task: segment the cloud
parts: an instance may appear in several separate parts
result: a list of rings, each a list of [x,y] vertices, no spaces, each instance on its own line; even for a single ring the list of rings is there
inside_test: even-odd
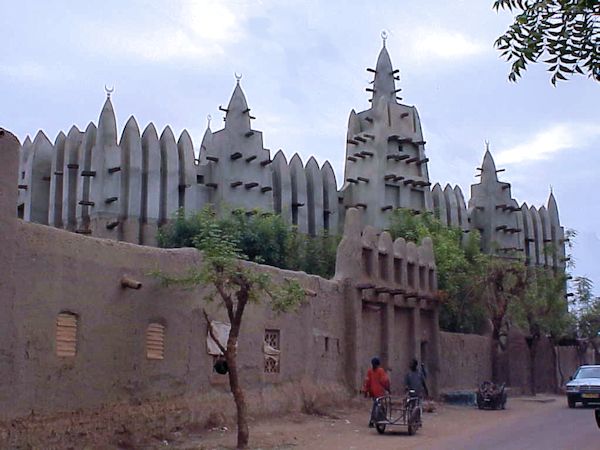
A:
[[[432,60],[443,60],[445,63],[476,56],[481,54],[490,47],[471,37],[454,30],[449,30],[433,28],[418,28],[413,35],[411,39],[412,43],[410,51],[410,55],[418,62],[429,62]]]
[[[38,83],[43,82],[66,80],[72,78],[70,74],[62,68],[43,65],[36,62],[21,62],[23,63],[14,64],[0,65],[0,77],[4,77],[12,80],[34,82]]]
[[[160,62],[185,59],[209,61],[212,57],[224,54],[226,45],[237,42],[245,36],[244,24],[248,18],[246,11],[249,7],[245,2],[227,3],[220,3],[208,0],[182,0],[154,9],[150,19],[140,21],[138,26],[117,22],[109,24],[102,22],[87,22],[82,25],[88,36],[94,37],[84,44],[102,53],[110,52],[114,54],[155,62]]]
[[[594,124],[576,124],[560,123],[540,131],[528,140],[512,147],[499,151],[495,159],[500,164],[508,164],[551,159],[553,155],[562,150],[573,149],[584,145],[591,140],[600,137],[600,125]]]

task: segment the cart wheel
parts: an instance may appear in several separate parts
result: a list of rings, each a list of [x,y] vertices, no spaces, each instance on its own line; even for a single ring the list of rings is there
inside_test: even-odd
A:
[[[418,407],[414,407],[410,414],[410,416],[408,422],[408,434],[410,435],[414,435],[419,427],[421,418],[420,415],[420,411]]]
[[[386,425],[385,424],[381,424],[377,423],[375,426],[378,433],[380,434],[384,434],[386,427]]]

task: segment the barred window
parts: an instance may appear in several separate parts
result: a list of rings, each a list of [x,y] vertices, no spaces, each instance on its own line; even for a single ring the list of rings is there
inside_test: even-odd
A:
[[[147,359],[156,360],[164,360],[164,336],[165,326],[159,323],[150,323],[147,328],[146,335],[146,353]]]
[[[264,343],[264,373],[280,373],[280,331],[271,329],[272,330],[265,330]]]
[[[76,355],[77,345],[77,334],[78,316],[75,314],[67,312],[63,312],[58,315],[56,321],[56,355],[59,357],[73,357]]]

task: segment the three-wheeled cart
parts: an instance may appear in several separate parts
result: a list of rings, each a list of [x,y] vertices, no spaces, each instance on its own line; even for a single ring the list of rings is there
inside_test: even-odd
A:
[[[410,390],[407,397],[397,397],[389,395],[380,397],[375,400],[375,427],[379,434],[383,434],[388,426],[400,426],[407,427],[408,435],[413,435],[422,425],[421,417],[422,413],[421,401],[414,391]]]
[[[485,381],[480,385],[476,395],[478,408],[483,409],[487,408],[494,409],[505,409],[507,399],[507,395],[504,383],[499,385],[489,381]]]

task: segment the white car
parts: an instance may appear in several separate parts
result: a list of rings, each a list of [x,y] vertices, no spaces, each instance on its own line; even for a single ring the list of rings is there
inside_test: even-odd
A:
[[[590,403],[600,403],[600,365],[583,365],[578,368],[574,375],[566,385],[566,389],[568,404],[569,408],[574,408],[577,402],[581,402],[585,406]]]

